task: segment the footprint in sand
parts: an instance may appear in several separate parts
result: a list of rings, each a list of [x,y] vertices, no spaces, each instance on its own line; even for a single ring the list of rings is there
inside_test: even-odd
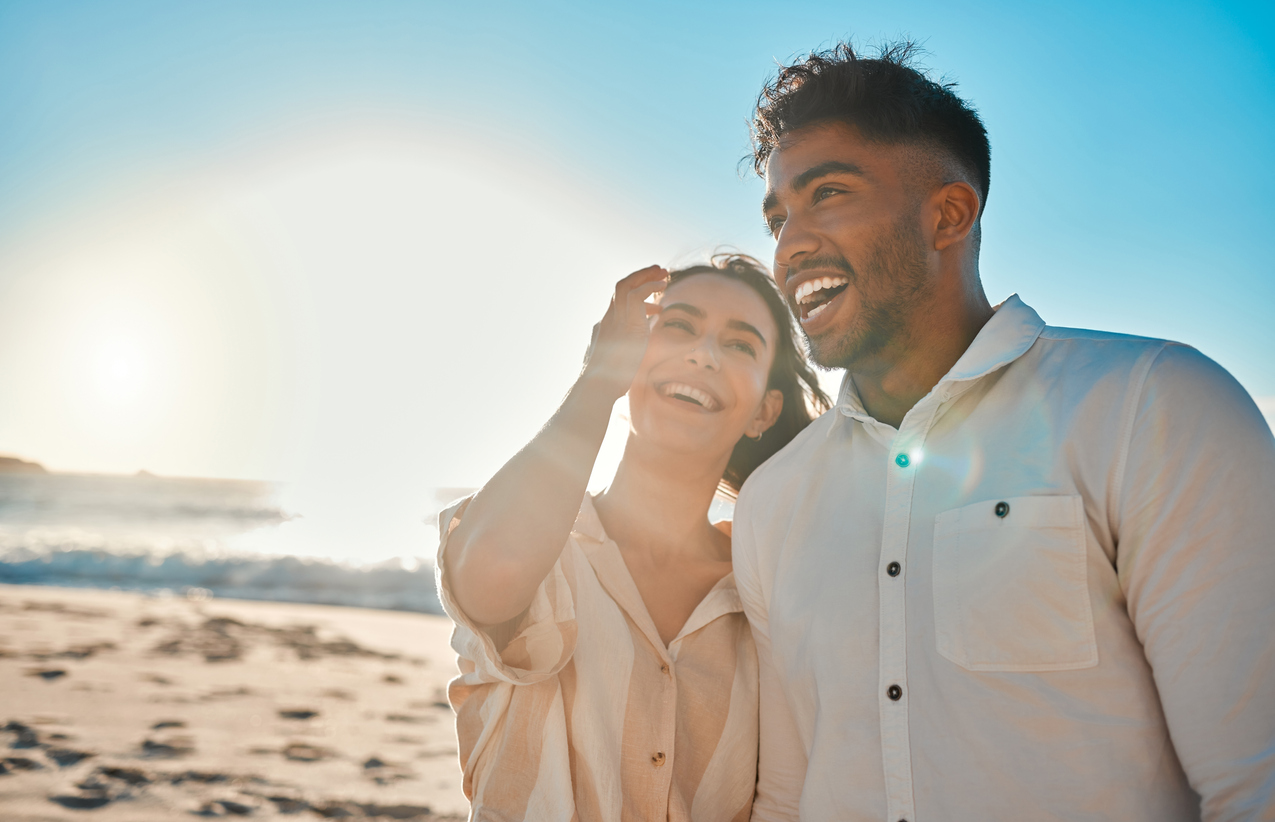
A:
[[[307,720],[319,716],[320,712],[316,710],[308,709],[283,709],[278,711],[279,717],[283,719],[296,720]]]
[[[22,749],[38,747],[40,744],[38,734],[34,729],[24,723],[12,719],[2,727],[0,727],[0,731],[8,732],[15,735],[15,739],[9,744],[12,749]]]
[[[35,760],[24,757],[7,757],[2,761],[9,769],[14,771],[21,770],[42,770],[44,766]]]
[[[60,669],[31,669],[26,672],[28,676],[39,677],[47,681],[52,681],[57,679],[66,675],[67,671]]]
[[[231,800],[222,799],[204,803],[198,811],[191,812],[197,816],[245,816],[253,814],[255,810],[253,806]]]
[[[335,756],[335,752],[329,749],[305,743],[293,742],[284,747],[281,752],[285,758],[292,761],[313,762],[324,760]]]
[[[159,720],[151,726],[151,730],[158,730],[178,728],[186,728],[186,722],[181,720]]]
[[[193,739],[189,737],[174,737],[164,741],[159,741],[147,738],[141,743],[141,754],[144,758],[161,759],[168,759],[181,757],[192,753],[194,749]]]
[[[68,748],[46,748],[45,755],[56,763],[60,768],[64,768],[72,766],[86,759],[96,756],[93,752],[76,750]]]

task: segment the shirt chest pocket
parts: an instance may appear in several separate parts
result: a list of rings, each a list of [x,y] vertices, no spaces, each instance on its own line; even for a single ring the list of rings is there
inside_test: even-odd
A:
[[[941,513],[936,517],[933,550],[933,596],[937,651],[945,658],[970,671],[1044,671],[1078,669],[1096,666],[1098,659],[1086,569],[1086,545],[1083,502],[1079,496],[1029,496],[982,502]]]

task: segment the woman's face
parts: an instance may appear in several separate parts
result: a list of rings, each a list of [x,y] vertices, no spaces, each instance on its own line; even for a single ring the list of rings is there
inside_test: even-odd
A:
[[[777,341],[777,326],[763,298],[747,284],[707,272],[690,276],[671,285],[661,297],[662,312],[652,319],[652,329],[645,356],[628,394],[633,435],[678,452],[701,452],[709,459],[727,458],[741,436],[761,433],[775,421],[782,406],[782,394],[766,388]]]

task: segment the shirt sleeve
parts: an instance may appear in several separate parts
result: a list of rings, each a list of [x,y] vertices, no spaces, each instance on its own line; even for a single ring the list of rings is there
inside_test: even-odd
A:
[[[440,514],[438,522],[440,542],[436,560],[436,583],[443,608],[455,624],[451,644],[460,658],[462,674],[466,685],[502,682],[517,685],[537,683],[557,674],[571,658],[576,647],[577,629],[574,594],[571,582],[573,568],[568,545],[538,588],[531,604],[523,614],[500,626],[481,626],[469,618],[458,604],[450,588],[445,552],[450,534],[459,523],[472,496],[457,502]]]
[[[759,667],[759,740],[758,782],[751,818],[756,822],[767,822],[798,819],[807,763],[807,753],[800,739],[773,656],[768,619],[768,600],[764,593],[771,586],[762,584],[746,486],[740,495],[735,510],[732,539],[732,562],[737,586],[756,644]]]
[[[1172,343],[1159,352],[1148,373],[1131,425],[1117,511],[1117,568],[1131,618],[1152,667],[1172,741],[1191,786],[1201,795],[1204,820],[1275,820],[1275,582],[1275,438],[1254,402],[1227,372],[1193,349]]]

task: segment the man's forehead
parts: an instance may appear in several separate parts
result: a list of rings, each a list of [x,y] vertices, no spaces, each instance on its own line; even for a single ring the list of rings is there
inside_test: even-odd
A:
[[[833,122],[815,124],[785,134],[766,161],[766,204],[770,204],[789,189],[805,187],[813,172],[848,173],[870,180],[890,180],[898,171],[892,167],[899,162],[899,153],[906,147],[863,139],[856,127],[843,123]],[[816,173],[813,177],[825,175]]]

